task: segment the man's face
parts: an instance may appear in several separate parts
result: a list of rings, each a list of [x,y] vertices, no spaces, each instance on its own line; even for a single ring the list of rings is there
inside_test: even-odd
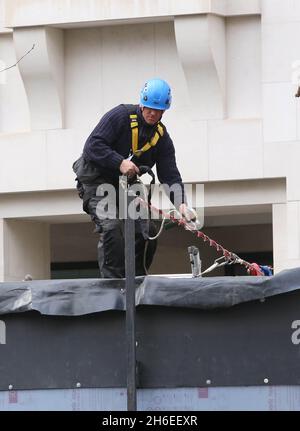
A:
[[[143,107],[142,109],[142,113],[143,117],[147,124],[152,125],[156,124],[161,118],[164,112],[165,111],[151,108]]]

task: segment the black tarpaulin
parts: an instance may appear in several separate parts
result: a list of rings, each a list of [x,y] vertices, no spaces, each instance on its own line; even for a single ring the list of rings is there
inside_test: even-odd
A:
[[[194,278],[156,276],[136,277],[136,305],[157,305],[171,307],[183,307],[207,309],[230,307],[240,303],[257,300],[295,290],[300,289],[300,267],[283,271],[273,277],[253,277],[255,276]],[[0,314],[29,311],[34,310],[46,315],[62,315],[67,316],[82,315],[109,310],[125,310],[125,279],[67,279],[65,280],[40,280],[24,282],[8,282],[0,283]]]

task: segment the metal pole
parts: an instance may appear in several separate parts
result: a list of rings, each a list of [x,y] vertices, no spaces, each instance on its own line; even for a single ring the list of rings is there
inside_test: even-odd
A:
[[[191,267],[192,271],[192,276],[195,277],[199,277],[201,273],[201,263],[199,250],[198,248],[194,246],[190,246],[189,248],[188,246],[188,251],[190,258]]]
[[[127,216],[125,219],[125,275],[126,279],[125,283],[126,295],[126,328],[127,350],[127,411],[136,411],[137,404],[136,395],[136,341],[135,318],[135,221],[129,215],[129,211],[127,211]],[[125,193],[127,193],[127,210],[136,196],[131,196],[127,189]]]

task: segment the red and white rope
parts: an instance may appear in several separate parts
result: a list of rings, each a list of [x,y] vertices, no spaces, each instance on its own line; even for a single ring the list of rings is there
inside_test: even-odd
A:
[[[251,275],[259,275],[263,276],[263,273],[257,264],[252,264],[242,259],[236,254],[228,250],[205,234],[199,230],[192,229],[187,220],[183,217],[179,219],[164,211],[155,207],[139,197],[138,200],[144,205],[148,206],[152,210],[156,211],[162,216],[171,220],[171,221],[179,226],[181,226],[203,240],[204,242],[208,242],[210,246],[216,248],[217,252],[221,252],[225,259],[230,263],[238,263],[246,267],[248,271]]]

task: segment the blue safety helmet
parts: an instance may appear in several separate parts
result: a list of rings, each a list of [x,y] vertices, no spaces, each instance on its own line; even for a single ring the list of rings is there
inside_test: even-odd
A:
[[[146,107],[161,110],[166,110],[170,108],[172,96],[171,95],[171,89],[167,82],[161,79],[156,78],[147,81],[141,91],[140,96],[140,104]]]

